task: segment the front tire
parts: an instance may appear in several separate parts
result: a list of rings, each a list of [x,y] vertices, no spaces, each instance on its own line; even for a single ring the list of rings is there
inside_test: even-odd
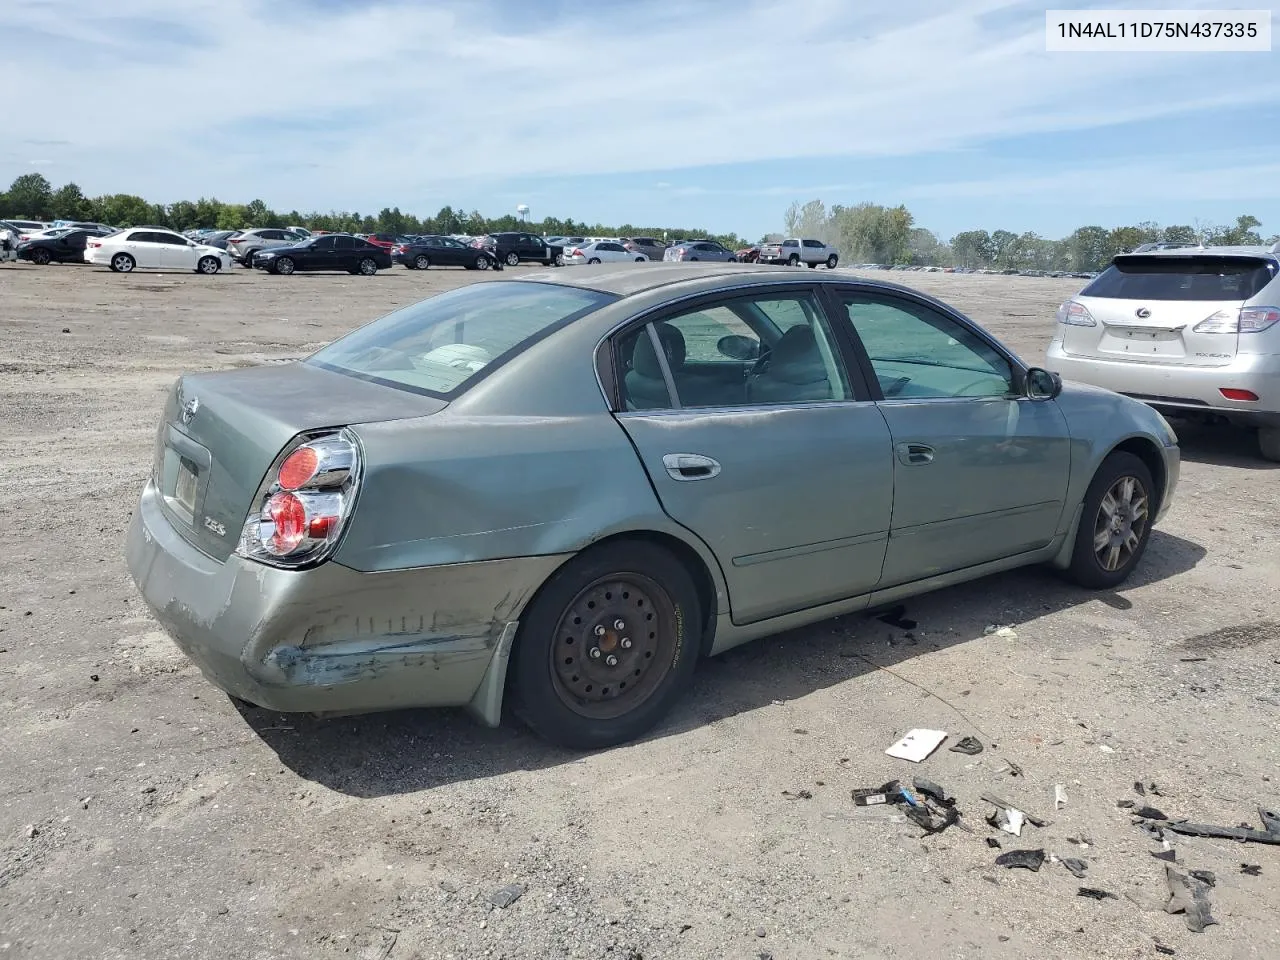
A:
[[[273,269],[276,273],[284,275],[292,275],[297,267],[291,257],[280,257],[275,260]]]
[[[1155,508],[1155,486],[1149,469],[1141,459],[1130,453],[1118,451],[1109,455],[1101,464],[1086,493],[1070,565],[1066,575],[1076,583],[1089,589],[1111,589],[1126,580],[1140,561],[1149,541]]]
[[[838,263],[838,259],[837,255],[833,254],[827,258],[826,265],[828,269],[835,269]]]
[[[588,258],[587,264],[599,264],[602,262],[600,258],[596,257]]]
[[[518,254],[513,251],[507,254],[504,259],[507,266],[514,267],[520,263]]]
[[[560,746],[581,749],[605,748],[638,738],[658,723],[686,690],[692,678],[700,646],[702,616],[694,584],[676,556],[651,543],[627,542],[601,546],[569,561],[548,580],[523,615],[511,662],[515,711],[537,734]]]
[[[38,248],[32,251],[31,258],[33,263],[43,266],[48,265],[52,259],[50,252],[46,249],[42,248]]]
[[[113,272],[130,273],[136,268],[136,262],[132,256],[126,253],[120,253],[113,256],[110,261],[110,267]]]
[[[371,258],[366,257],[360,261],[357,268],[360,275],[367,276],[372,276],[376,274],[378,269],[376,261]]]
[[[1260,453],[1263,458],[1269,461],[1280,462],[1280,427],[1260,428],[1258,435]]]
[[[213,275],[218,273],[221,267],[218,258],[211,256],[202,257],[198,262],[197,267],[197,272],[206,275]]]
[[[477,257],[474,265],[475,269],[485,271],[489,270],[493,264],[487,255],[482,254]]]

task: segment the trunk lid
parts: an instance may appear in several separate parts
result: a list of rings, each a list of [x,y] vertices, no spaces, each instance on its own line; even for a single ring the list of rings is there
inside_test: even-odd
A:
[[[1263,257],[1185,254],[1160,256],[1146,255],[1122,255],[1073,299],[1087,308],[1096,326],[1065,325],[1062,349],[1071,356],[1203,367],[1225,366],[1235,360],[1240,335],[1235,332],[1205,332],[1196,328],[1218,312],[1233,315],[1272,280],[1274,264]]]
[[[375,384],[301,362],[179,377],[167,400],[156,440],[154,474],[166,516],[183,537],[219,562],[234,550],[255,494],[278,455],[293,437],[304,431],[429,415],[448,406],[443,400]]]

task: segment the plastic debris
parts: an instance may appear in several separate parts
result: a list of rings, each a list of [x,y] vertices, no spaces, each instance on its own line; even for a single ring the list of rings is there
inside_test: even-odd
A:
[[[1211,915],[1208,897],[1208,885],[1198,879],[1190,877],[1177,871],[1171,866],[1166,866],[1166,880],[1170,893],[1170,898],[1164,909],[1169,914],[1183,913],[1187,928],[1193,932],[1200,933],[1208,926],[1216,924],[1217,920]]]
[[[1159,942],[1154,942],[1154,948],[1158,954],[1172,956],[1176,954],[1175,949],[1167,946]]]
[[[1083,860],[1076,858],[1061,858],[1059,862],[1074,876],[1078,879],[1082,879],[1089,865]]]
[[[1000,849],[1001,847],[999,840],[993,837],[989,837],[985,839],[986,844],[991,848]]]
[[[1259,808],[1259,813],[1265,829],[1254,829],[1246,826],[1228,827],[1217,825],[1170,821],[1164,818],[1150,818],[1145,825],[1160,830],[1165,830],[1184,835],[1230,839],[1280,845],[1280,829],[1269,829],[1270,825],[1277,823],[1276,813],[1265,808]],[[1143,815],[1141,809],[1137,815]]]
[[[1100,889],[1087,887],[1080,887],[1077,892],[1077,896],[1090,898],[1101,901],[1107,899],[1120,899],[1114,894]]]
[[[895,804],[905,802],[900,792],[901,786],[898,780],[893,780],[877,788],[853,789],[852,798],[855,804],[859,806],[868,806],[888,804]]]
[[[982,753],[984,748],[982,744],[977,738],[970,736],[966,736],[949,748],[950,752],[955,752],[970,755],[976,755]]]
[[[1257,877],[1261,875],[1261,865],[1255,864],[1250,864],[1242,863],[1240,866],[1240,870],[1241,874]]]
[[[1170,863],[1176,863],[1176,851],[1172,849],[1156,852],[1152,852],[1152,856],[1156,859]]]
[[[489,902],[500,909],[504,909],[510,906],[523,896],[526,891],[526,886],[519,884],[509,884],[490,893],[487,898]]]
[[[1134,815],[1145,819],[1154,820],[1168,820],[1167,816],[1157,808],[1145,805],[1134,811]]]
[[[802,789],[794,793],[788,790],[782,791],[782,796],[788,799],[799,799],[808,800],[813,798],[813,794],[808,789]]]
[[[986,819],[989,824],[1005,832],[1015,836],[1019,836],[1026,821],[1025,813],[1015,808],[999,807]]]
[[[1007,809],[1021,809],[993,794],[985,793],[980,796],[982,800],[995,806]],[[1050,821],[1045,820],[1029,813],[1023,810],[1026,821],[1037,827],[1046,827],[1050,825]],[[1074,840],[1070,842],[1078,842]]]
[[[989,636],[996,636],[1001,638],[1010,640],[1017,639],[1018,635],[1016,631],[1011,627],[992,624],[986,627],[984,631],[984,635]]]
[[[916,791],[941,803],[945,804],[950,801],[945,788],[935,782],[922,777],[913,777],[913,785]]]
[[[995,863],[1008,869],[1023,868],[1037,873],[1045,860],[1045,852],[1042,848],[1034,850],[1011,850],[996,857]]]
[[[1110,754],[1115,752],[1115,749],[1109,745],[1105,744],[1100,744],[1099,749],[1104,753]]]
[[[1054,789],[1054,806],[1055,810],[1059,810],[1068,803],[1068,798],[1065,789],[1062,784],[1055,784]]]
[[[947,732],[925,729],[912,729],[884,752],[889,756],[914,762],[921,762],[931,754],[947,737]]]
[[[1204,883],[1210,887],[1216,886],[1216,876],[1214,872],[1209,870],[1193,870],[1189,872],[1190,876]]]

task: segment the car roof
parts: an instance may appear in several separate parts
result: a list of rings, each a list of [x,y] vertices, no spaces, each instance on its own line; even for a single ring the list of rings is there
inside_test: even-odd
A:
[[[512,282],[550,282],[626,297],[665,287],[721,279],[750,278],[751,282],[770,283],[805,282],[843,282],[909,292],[918,297],[919,292],[903,285],[856,277],[841,273],[805,271],[801,273],[787,266],[728,263],[673,263],[661,261],[652,261],[647,263],[620,263],[588,270],[548,270],[526,275]]]

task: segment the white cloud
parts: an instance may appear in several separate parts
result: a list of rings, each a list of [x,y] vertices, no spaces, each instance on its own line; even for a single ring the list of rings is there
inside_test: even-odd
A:
[[[0,33],[25,62],[58,64],[42,74],[40,95],[5,98],[6,131],[25,141],[66,141],[58,165],[90,192],[129,190],[160,200],[216,194],[228,199],[264,198],[274,206],[343,207],[444,202],[450,184],[465,180],[667,170],[712,164],[830,156],[890,156],[963,149],[1020,134],[1092,128],[1216,107],[1280,103],[1280,83],[1261,59],[1045,53],[1043,11],[1009,0],[911,1],[855,8],[838,0],[808,0],[804,3],[649,3],[576,8],[563,20],[538,5],[410,3],[304,5],[298,2],[118,0],[103,5],[55,0],[0,6]],[[701,195],[712,188],[667,185],[659,188],[677,196]],[[788,198],[798,190],[776,186],[776,195]]]

